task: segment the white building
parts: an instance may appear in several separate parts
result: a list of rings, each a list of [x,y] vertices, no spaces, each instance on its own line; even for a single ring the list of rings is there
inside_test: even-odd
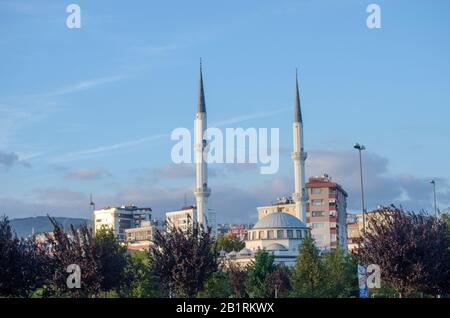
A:
[[[94,210],[93,215],[94,222],[93,227],[94,235],[99,230],[103,228],[109,228],[113,230],[115,236],[121,241],[125,241],[125,229],[139,227],[142,221],[151,221],[151,208],[140,208],[132,205],[130,206],[110,207],[106,207],[98,210]]]
[[[187,206],[180,209],[181,210],[171,211],[166,213],[166,221],[168,231],[171,227],[175,227],[185,232],[189,226],[192,226],[193,222],[197,222],[197,210],[195,206]]]
[[[255,253],[259,250],[265,250],[273,255],[275,264],[282,264],[288,266],[294,266],[302,241],[309,234],[309,229],[302,221],[288,213],[280,212],[276,212],[270,214],[258,221],[252,229],[248,233],[248,237],[245,243],[245,248],[240,251],[232,251],[225,256],[226,259],[242,265],[246,265],[253,260]]]
[[[154,241],[155,235],[157,231],[164,232],[165,230],[165,222],[151,220],[153,221],[142,221],[139,227],[133,228],[125,229],[125,234],[126,238],[125,242],[127,246],[128,250],[149,250],[154,247]]]

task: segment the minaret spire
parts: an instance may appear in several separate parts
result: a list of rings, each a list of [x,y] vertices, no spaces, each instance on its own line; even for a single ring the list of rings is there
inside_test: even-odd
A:
[[[298,122],[302,123],[302,117],[300,101],[299,93],[298,76],[298,72],[296,68],[296,72],[295,91],[295,99],[294,118],[294,122]]]
[[[308,153],[304,152],[303,124],[301,112],[297,71],[296,69],[295,90],[294,117],[293,128],[293,151],[291,156],[294,166],[294,183],[295,189],[293,195],[295,206],[296,217],[298,218],[306,224],[307,223],[306,216],[306,209],[307,193],[305,187],[305,161]]]
[[[199,85],[199,89],[197,107],[197,112],[201,112],[206,113],[205,99],[203,82],[202,67],[202,60],[200,57],[200,70]]]

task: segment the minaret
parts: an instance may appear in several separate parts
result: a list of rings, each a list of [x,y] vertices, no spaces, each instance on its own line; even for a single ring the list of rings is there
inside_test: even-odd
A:
[[[197,110],[195,118],[195,128],[194,135],[195,140],[194,145],[196,173],[196,183],[194,193],[196,199],[197,213],[196,219],[199,224],[203,224],[204,227],[209,226],[213,227],[213,234],[215,230],[215,225],[211,224],[213,220],[209,216],[207,204],[208,198],[210,195],[211,191],[208,187],[207,168],[207,162],[205,161],[207,152],[206,148],[208,146],[207,141],[205,138],[205,132],[207,128],[207,118],[204,93],[202,73],[202,64],[200,60],[200,70],[199,89],[197,106]]]
[[[308,199],[305,187],[305,161],[307,157],[307,153],[304,150],[303,129],[303,125],[299,95],[298,80],[298,76],[296,71],[295,94],[294,121],[293,124],[293,151],[291,157],[294,164],[294,173],[295,191],[293,195],[295,206],[296,217],[298,218],[306,224],[306,203]]]

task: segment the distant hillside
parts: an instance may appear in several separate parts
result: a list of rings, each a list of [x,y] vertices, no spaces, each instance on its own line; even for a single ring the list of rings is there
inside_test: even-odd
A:
[[[10,220],[10,224],[12,228],[16,233],[20,237],[26,237],[32,234],[33,228],[35,233],[40,233],[54,230],[47,216],[39,216],[35,217],[12,219]],[[68,229],[72,223],[75,227],[79,227],[81,224],[86,223],[91,224],[91,221],[87,219],[77,218],[55,217],[56,221],[61,224],[62,224],[65,229]]]

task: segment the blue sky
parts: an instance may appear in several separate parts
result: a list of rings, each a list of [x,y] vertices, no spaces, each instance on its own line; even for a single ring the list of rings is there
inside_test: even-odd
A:
[[[13,218],[44,214],[89,217],[88,193],[93,193],[97,205],[131,203],[153,207],[156,217],[182,206],[185,192],[192,203],[192,167],[171,165],[170,151],[174,143],[168,136],[175,127],[192,127],[197,94],[199,57],[203,57],[205,88],[209,124],[229,121],[228,127],[279,127],[282,152],[280,171],[274,175],[260,175],[254,166],[218,165],[211,167],[211,208],[216,210],[219,221],[244,222],[255,220],[256,206],[292,192],[291,133],[295,68],[299,68],[301,101],[305,126],[305,147],[309,153],[307,176],[328,173],[349,192],[349,210],[359,209],[359,193],[357,157],[352,145],[356,140],[366,145],[365,160],[368,206],[372,208],[379,204],[401,204],[408,209],[432,209],[430,178],[436,179],[440,208],[450,207],[448,158],[450,154],[448,122],[450,117],[450,3],[446,1],[278,1],[135,1],[131,4],[117,1],[0,0],[0,151],[0,210]],[[382,29],[368,29],[366,8],[372,2],[381,6]],[[66,8],[71,2],[81,6],[81,29],[68,29]]]

